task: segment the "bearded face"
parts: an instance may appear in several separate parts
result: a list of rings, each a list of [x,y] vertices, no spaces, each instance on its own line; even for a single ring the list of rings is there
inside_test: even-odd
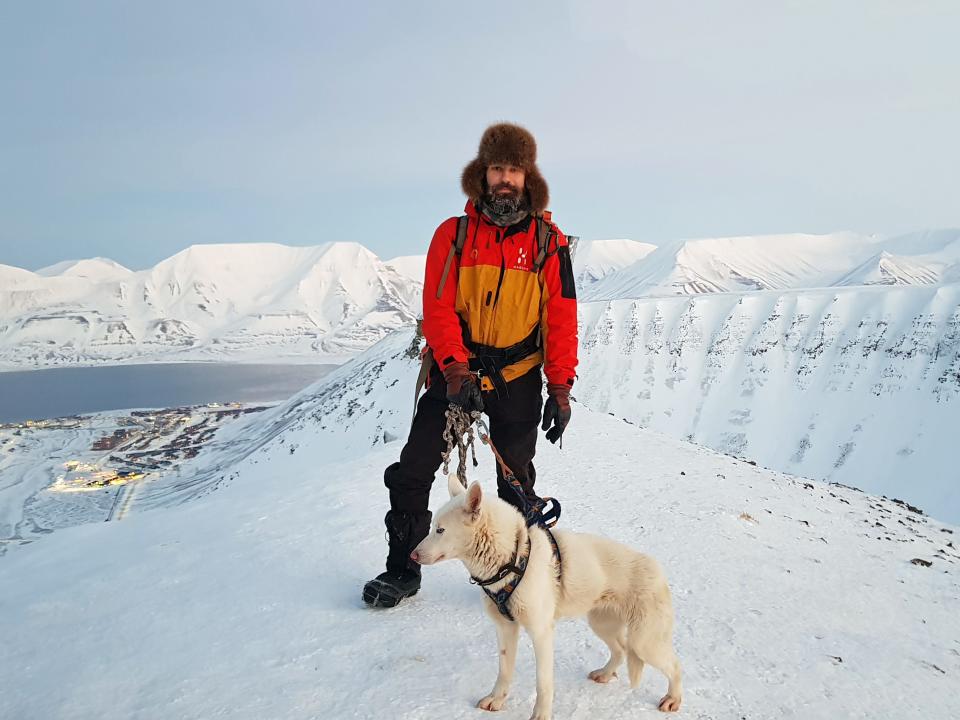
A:
[[[490,188],[486,194],[484,200],[487,207],[498,215],[506,215],[514,213],[521,209],[525,199],[522,190],[506,182],[502,182],[497,185]]]
[[[492,218],[498,224],[507,224],[517,221],[522,216],[529,205],[524,186],[525,180],[525,171],[521,168],[506,164],[495,164],[488,167],[486,173],[486,191],[481,199],[481,204],[487,216]]]

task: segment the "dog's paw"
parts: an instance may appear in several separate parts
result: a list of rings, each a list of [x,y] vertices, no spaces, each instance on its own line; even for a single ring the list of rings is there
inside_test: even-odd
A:
[[[606,668],[596,669],[592,671],[588,674],[588,678],[598,683],[608,683],[613,679],[618,677],[616,670],[607,671]]]
[[[662,698],[657,709],[664,712],[675,712],[679,710],[681,703],[681,698],[667,695]]]
[[[502,709],[506,701],[506,694],[498,695],[492,693],[482,699],[477,704],[477,708],[489,711],[498,711]]]

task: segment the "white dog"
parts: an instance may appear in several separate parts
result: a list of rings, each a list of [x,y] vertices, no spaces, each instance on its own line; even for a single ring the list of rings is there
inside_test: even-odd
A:
[[[499,498],[486,498],[475,481],[466,491],[453,474],[448,480],[451,500],[435,514],[430,534],[413,551],[410,558],[425,565],[448,559],[461,559],[473,578],[488,591],[485,607],[496,625],[499,647],[499,672],[492,692],[477,703],[482,710],[501,710],[506,700],[514,669],[520,624],[533,639],[537,672],[537,697],[531,720],[546,720],[551,717],[554,688],[553,656],[554,628],[556,618],[586,615],[591,628],[608,646],[612,655],[605,666],[588,674],[590,678],[603,684],[611,680],[626,657],[631,687],[637,687],[645,662],[660,670],[670,680],[667,693],[658,706],[661,711],[677,711],[682,701],[681,667],[672,645],[673,613],[670,593],[664,574],[654,559],[612,541],[597,536],[561,531],[554,533],[562,561],[559,569],[547,532],[536,526],[528,529],[519,511]],[[503,609],[489,596],[514,587],[512,594],[499,596]]]

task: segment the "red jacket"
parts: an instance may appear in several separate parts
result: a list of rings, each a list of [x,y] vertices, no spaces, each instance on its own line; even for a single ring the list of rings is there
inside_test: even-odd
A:
[[[577,308],[572,265],[566,238],[552,222],[547,256],[538,274],[531,271],[537,253],[536,224],[533,217],[507,228],[496,227],[470,201],[466,207],[469,223],[461,257],[454,259],[439,299],[437,291],[450,250],[456,239],[457,217],[450,218],[437,227],[427,255],[423,299],[423,333],[438,365],[443,369],[454,362],[466,362],[471,355],[464,344],[461,320],[465,325],[473,342],[500,348],[509,347],[527,338],[539,324],[543,349],[501,371],[508,383],[542,362],[548,383],[573,385],[577,363]],[[491,380],[483,378],[482,389],[492,389]]]

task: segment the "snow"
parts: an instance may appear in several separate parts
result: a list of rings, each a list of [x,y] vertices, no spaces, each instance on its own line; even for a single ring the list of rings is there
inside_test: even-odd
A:
[[[381,568],[385,551],[382,520],[388,499],[381,472],[399,454],[401,437],[409,423],[415,369],[412,332],[396,333],[285,404],[225,426],[191,466],[144,486],[124,520],[59,529],[0,557],[1,717],[42,718],[367,718],[480,717],[473,705],[492,686],[497,666],[493,627],[481,611],[482,596],[457,562],[426,568],[423,592],[394,610],[377,612],[361,607],[360,586]],[[957,530],[889,502],[850,489],[788,477],[575,405],[563,450],[542,441],[538,455],[538,489],[563,501],[562,528],[605,534],[658,557],[671,580],[677,615],[676,645],[685,669],[683,718],[956,717],[960,712],[955,679],[960,670],[960,635]],[[559,623],[556,644],[556,718],[653,717],[666,682],[650,668],[636,692],[620,680],[603,687],[586,680],[586,672],[605,660],[605,649],[581,621]],[[534,700],[534,666],[529,641],[524,638],[505,719],[527,717]],[[482,466],[469,474],[492,489],[493,462],[485,448],[477,448]],[[445,483],[437,482],[431,504],[443,501]],[[930,568],[910,563],[915,557],[932,562]]]
[[[31,282],[36,278],[35,274],[23,269],[7,265],[0,264],[0,290],[14,287]],[[4,310],[3,299],[3,293],[0,291],[0,311]]]
[[[393,330],[413,323],[419,312],[425,255],[401,256],[384,263],[360,244],[347,242],[308,247],[290,247],[272,243],[195,245],[144,271],[133,272],[105,258],[63,262],[35,273],[0,265],[0,367],[21,368],[125,362],[232,361],[331,362],[356,355]],[[625,239],[580,241],[574,252],[574,268],[581,301],[609,301],[648,297],[771,290],[800,290],[835,287],[939,285],[960,282],[960,229],[923,231],[890,239],[847,232],[822,235],[797,234],[703,239],[652,244]]]
[[[584,289],[582,300],[608,300],[653,296],[770,290],[811,289],[827,287],[878,284],[917,285],[960,280],[960,230],[945,229],[919,232],[892,238],[862,235],[848,232],[819,235],[797,234],[699,239],[663,243],[641,260]]]
[[[127,278],[134,272],[110,259],[97,257],[97,258],[63,261],[36,271],[37,275],[48,277],[58,276],[63,277],[82,277],[97,281],[107,281]]]
[[[52,266],[38,274],[0,267],[0,362],[9,367],[35,367],[119,362],[228,361],[282,360],[300,362],[332,362],[357,354],[396,328],[413,323],[420,305],[420,284],[406,279],[358,243],[331,243],[312,248],[265,244],[192,246],[144,271],[133,272],[107,260],[73,261]]]
[[[960,284],[914,287],[876,287],[664,297],[581,304],[580,369],[574,395],[593,410],[610,412],[656,430],[797,475],[846,484],[876,493],[904,498],[943,519],[960,523],[960,486],[951,447],[960,415]]]
[[[160,473],[179,472],[178,465],[193,455],[226,425],[245,413],[262,412],[265,405],[212,404],[178,408],[101,413],[25,423],[0,424],[0,552],[0,557],[13,548],[36,541],[58,529],[84,523],[96,523],[116,518],[128,505],[143,483]],[[129,483],[124,480],[131,474],[145,473],[145,480]]]
[[[875,284],[894,285],[929,284],[960,281],[960,230],[941,230],[916,233],[892,239],[884,249],[838,281],[837,285],[860,285]]]
[[[838,273],[848,270],[869,252],[871,238],[851,233],[837,233],[824,235],[793,234],[743,237],[711,238],[664,243],[639,262],[599,283],[587,293],[586,299],[602,300],[648,296],[753,290],[825,287]]]
[[[627,239],[579,241],[574,249],[574,272],[578,287],[584,289],[601,280],[612,273],[627,267],[647,256],[656,249],[655,245]]]
[[[425,269],[426,255],[412,255],[410,256],[401,256],[385,261],[385,264],[395,270],[403,276],[413,281],[422,282],[425,275]]]

